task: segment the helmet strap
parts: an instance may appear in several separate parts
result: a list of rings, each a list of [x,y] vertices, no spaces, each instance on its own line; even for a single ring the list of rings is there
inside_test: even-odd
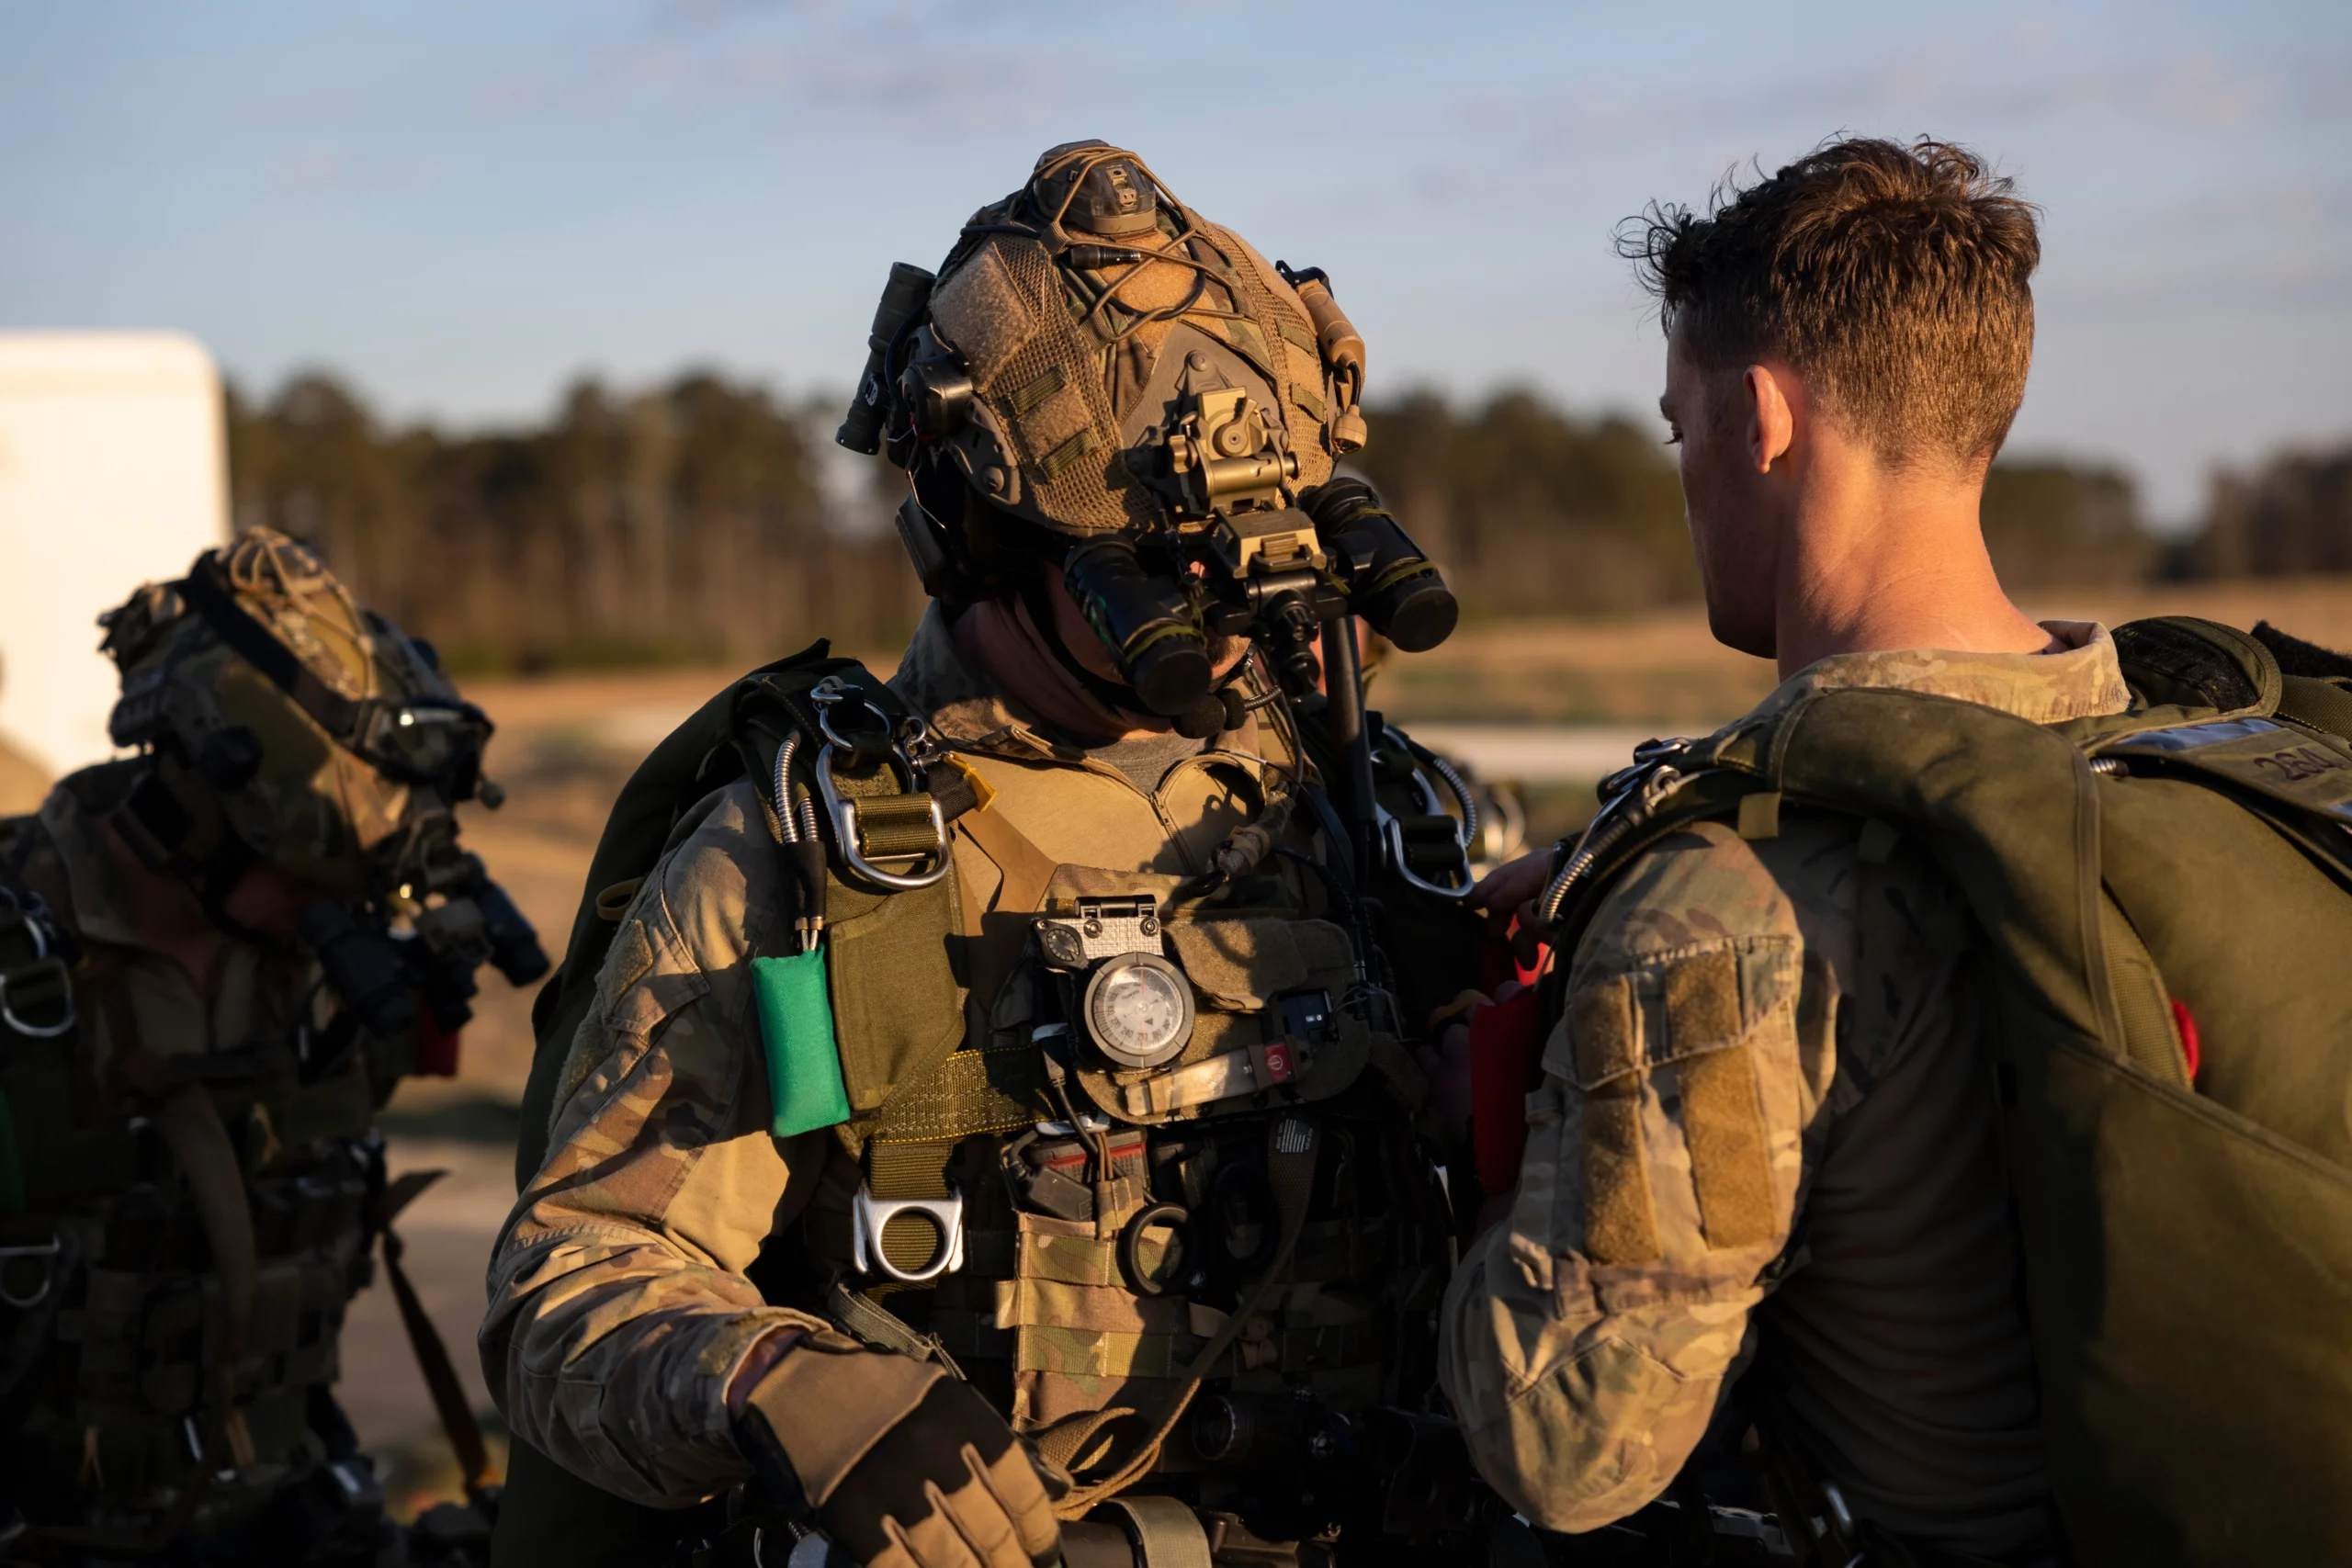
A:
[[[1052,607],[1043,560],[1021,578],[1019,594],[1036,636],[1065,671],[1096,702],[1118,713],[1131,714],[1165,722],[1166,716],[1153,715],[1132,685],[1102,677],[1078,660],[1062,637]]]

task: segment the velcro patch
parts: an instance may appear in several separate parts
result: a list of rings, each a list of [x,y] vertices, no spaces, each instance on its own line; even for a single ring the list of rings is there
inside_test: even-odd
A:
[[[1711,1248],[1753,1246],[1770,1239],[1775,1230],[1770,1173],[1754,1059],[1745,1044],[1685,1058],[1675,1066],[1682,1094],[1684,1130],[1704,1235]]]
[[[1668,964],[1661,977],[1667,1031],[1667,1050],[1674,1057],[1737,1041],[1742,1032],[1738,953],[1728,948],[1718,948]]]
[[[1582,1114],[1586,1254],[1595,1264],[1625,1265],[1654,1261],[1661,1253],[1642,1134],[1642,1086],[1639,1078],[1621,1077],[1589,1093]]]
[[[978,389],[987,393],[996,375],[1025,346],[1040,327],[1036,313],[994,243],[989,243],[938,287],[930,302],[931,316],[940,332],[962,355]]]
[[[656,957],[642,919],[630,920],[616,935],[598,975],[596,998],[599,1017],[608,1024],[616,1024],[618,1002],[652,970]]]
[[[1587,1089],[1641,1067],[1642,1053],[1632,1002],[1630,978],[1623,976],[1582,987],[1568,999],[1568,1025],[1578,1086]]]

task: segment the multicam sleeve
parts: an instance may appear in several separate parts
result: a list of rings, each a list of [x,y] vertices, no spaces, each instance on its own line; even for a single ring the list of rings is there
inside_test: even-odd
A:
[[[655,1506],[688,1506],[750,1473],[732,1439],[723,1389],[751,1343],[770,1328],[814,1321],[766,1304],[745,1275],[766,1236],[801,1206],[823,1160],[822,1132],[780,1142],[768,1133],[767,1088],[750,998],[748,956],[779,923],[775,852],[748,787],[728,793],[697,829],[657,865],[623,919],[568,1063],[545,1166],[525,1190],[494,1252],[481,1350],[487,1381],[517,1433],[574,1472],[619,1495]]]
[[[1801,1187],[1817,1153],[1824,1101],[1833,1066],[1820,984],[1808,987],[1804,922],[1763,861],[1737,838],[1705,825],[1638,862],[1611,900],[1573,966],[1564,1014],[1546,1044],[1543,1084],[1529,1097],[1531,1134],[1510,1217],[1474,1244],[1448,1290],[1441,1374],[1483,1473],[1528,1518],[1551,1529],[1589,1530],[1629,1514],[1664,1492],[1707,1427],[1724,1382],[1744,1361],[1752,1312],[1789,1237]]]

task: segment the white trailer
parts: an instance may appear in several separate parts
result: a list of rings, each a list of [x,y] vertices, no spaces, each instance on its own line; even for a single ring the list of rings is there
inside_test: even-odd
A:
[[[205,347],[187,335],[163,333],[0,332],[0,739],[42,774],[55,777],[110,754],[105,723],[116,692],[116,671],[99,652],[96,617],[143,581],[177,577],[200,550],[226,540],[229,525],[223,413],[220,378]],[[25,769],[0,770],[1,809],[24,809]]]

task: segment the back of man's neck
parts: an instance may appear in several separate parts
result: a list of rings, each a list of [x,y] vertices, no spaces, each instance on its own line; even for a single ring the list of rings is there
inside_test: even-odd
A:
[[[2002,589],[1983,542],[1974,491],[1918,495],[1894,489],[1873,499],[1875,515],[1863,520],[1828,515],[1801,518],[1776,586],[1775,652],[1783,680],[1822,659],[1839,654],[1922,649],[1976,653],[2038,653],[2052,646],[2051,635],[2016,607]]]

